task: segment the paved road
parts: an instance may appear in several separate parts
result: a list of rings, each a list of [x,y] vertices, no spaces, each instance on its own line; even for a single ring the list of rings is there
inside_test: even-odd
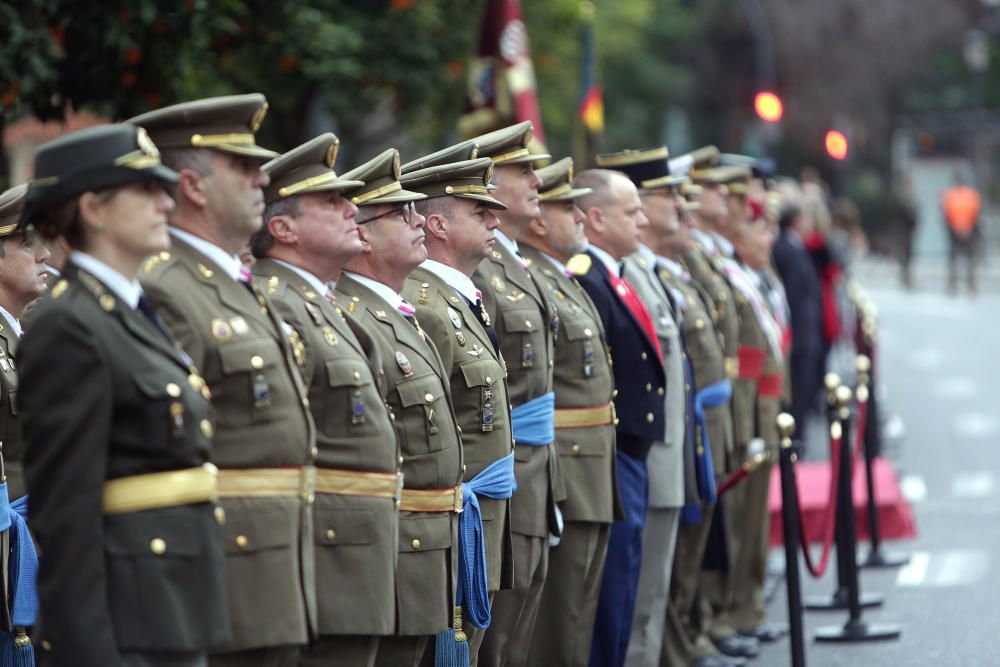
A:
[[[808,664],[812,667],[955,666],[1000,666],[1000,612],[997,608],[1000,592],[1000,460],[996,449],[1000,441],[1000,337],[1000,294],[995,277],[989,275],[977,297],[950,298],[937,289],[943,268],[930,264],[918,282],[926,291],[904,292],[898,289],[890,271],[871,264],[860,267],[859,276],[878,305],[881,331],[881,375],[884,393],[882,406],[899,416],[890,427],[895,437],[889,452],[914,507],[919,537],[913,542],[888,545],[915,554],[910,566],[900,570],[862,571],[862,590],[885,593],[886,603],[881,609],[864,613],[865,620],[900,623],[904,631],[900,640],[870,644],[816,644],[811,633],[820,625],[843,624],[847,613],[806,612]],[[790,664],[787,641],[766,648],[753,664],[778,667]],[[826,579],[816,582],[803,570],[806,595],[832,592],[832,564]],[[771,601],[770,612],[774,620],[786,619],[784,586]]]

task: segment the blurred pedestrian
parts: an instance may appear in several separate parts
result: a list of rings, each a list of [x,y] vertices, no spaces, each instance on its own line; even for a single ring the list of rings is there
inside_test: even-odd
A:
[[[979,220],[981,212],[981,197],[975,189],[967,184],[962,174],[956,171],[953,185],[943,193],[941,202],[944,218],[948,227],[950,244],[949,248],[948,291],[953,294],[957,292],[958,264],[960,256],[966,262],[967,284],[970,293],[976,293],[976,265],[980,235]]]

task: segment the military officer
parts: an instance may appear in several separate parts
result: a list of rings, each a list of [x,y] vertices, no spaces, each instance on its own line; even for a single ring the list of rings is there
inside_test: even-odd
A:
[[[394,637],[382,637],[375,663],[381,666],[417,665],[435,655],[433,636],[454,627],[454,640],[463,640],[461,611],[455,611],[458,513],[462,510],[462,451],[460,433],[455,417],[449,377],[431,340],[425,335],[411,305],[400,296],[408,274],[426,258],[424,218],[414,210],[413,202],[426,196],[403,189],[399,181],[399,155],[391,149],[347,173],[343,177],[364,181],[365,186],[344,192],[359,209],[358,221],[362,252],[347,263],[336,284],[338,303],[370,333],[380,354],[386,389],[384,398],[390,410],[400,447],[404,487],[400,500],[395,630]]]
[[[687,270],[684,259],[691,256],[693,243],[686,223],[668,220],[659,233],[650,235],[649,245],[656,255],[658,276],[671,293],[676,308],[695,392],[695,400],[690,404],[686,438],[689,448],[693,448],[693,484],[686,479],[686,498],[678,534],[666,619],[665,635],[661,648],[661,664],[673,667],[722,667],[743,662],[722,656],[708,638],[697,616],[691,613],[696,597],[715,502],[716,468],[722,466],[732,442],[732,417],[729,398],[730,384],[726,369],[724,344],[709,300]]]
[[[313,464],[316,456],[314,426],[302,381],[281,321],[264,294],[254,288],[237,255],[260,225],[268,176],[259,167],[277,154],[256,145],[254,136],[268,108],[263,95],[249,94],[188,102],[149,112],[130,121],[146,129],[162,150],[164,162],[180,173],[175,192],[177,205],[170,219],[171,249],[152,256],[143,268],[142,284],[163,319],[202,372],[213,397],[218,423],[214,438],[214,459],[220,469],[219,490],[227,516],[225,525],[230,617],[233,629],[231,642],[209,660],[213,666],[292,665],[315,625],[316,619],[312,534]],[[209,436],[214,428],[205,421],[204,432]]]
[[[588,663],[611,522],[620,516],[614,470],[614,383],[601,320],[589,296],[566,269],[566,262],[586,248],[582,214],[575,201],[591,191],[572,187],[573,163],[569,157],[537,171],[542,183],[539,189],[540,213],[521,234],[519,248],[531,265],[530,270],[556,306],[560,323],[555,342],[554,371],[556,447],[567,496],[561,507],[565,523],[559,544],[549,552],[550,568],[545,584],[530,656],[529,664],[582,666]]]
[[[27,189],[27,185],[19,185],[0,194],[0,317],[0,406],[0,455],[3,459],[10,501],[26,494],[23,467],[24,451],[18,413],[13,404],[18,385],[14,361],[21,332],[20,318],[26,306],[45,292],[47,285],[46,261],[51,257],[47,247],[32,234],[17,225]]]
[[[499,223],[493,212],[507,208],[491,196],[492,163],[487,157],[420,169],[403,176],[402,183],[408,189],[428,196],[417,203],[417,211],[426,218],[426,246],[429,257],[409,275],[403,294],[414,306],[423,330],[435,344],[450,380],[456,418],[461,431],[465,465],[464,486],[476,494],[486,563],[465,562],[465,554],[480,547],[468,536],[478,530],[471,497],[467,498],[460,526],[461,561],[459,575],[465,577],[464,598],[456,603],[463,607],[465,631],[469,638],[471,664],[476,665],[479,648],[490,619],[489,604],[497,590],[511,587],[513,570],[509,520],[509,499],[513,492],[513,447],[505,363],[499,352],[495,330],[482,314],[482,296],[471,280],[473,271],[495,245],[493,234]]]
[[[642,558],[635,614],[626,665],[659,665],[666,608],[680,512],[684,504],[684,460],[685,410],[692,387],[686,380],[674,307],[666,289],[657,276],[655,255],[647,243],[677,221],[676,187],[687,177],[670,174],[666,145],[650,149],[597,155],[597,165],[625,173],[638,189],[643,211],[650,224],[639,231],[642,241],[637,252],[625,258],[622,271],[650,312],[659,342],[667,375],[665,397],[665,431],[651,448],[647,462],[650,480],[648,509],[642,544]]]
[[[642,552],[642,535],[647,507],[649,482],[646,460],[653,443],[662,439],[665,432],[664,398],[666,383],[663,355],[650,314],[627,279],[621,276],[621,261],[638,250],[640,230],[648,225],[637,190],[631,180],[620,172],[603,169],[583,171],[574,180],[574,187],[590,187],[594,191],[580,199],[586,218],[585,229],[589,244],[587,252],[571,259],[569,266],[593,301],[603,323],[612,361],[617,391],[616,405],[616,471],[624,517],[612,525],[591,650],[591,664],[624,665],[631,632]]]
[[[37,584],[41,610],[40,664],[92,667],[204,667],[206,651],[228,639],[221,507],[216,506],[215,467],[208,463],[213,425],[205,382],[154,312],[136,279],[147,256],[169,248],[166,219],[175,204],[161,188],[179,177],[161,164],[159,154],[144,132],[129,124],[99,126],[67,135],[40,147],[21,221],[21,234],[33,226],[46,240],[65,235],[73,249],[63,275],[36,309],[33,326],[21,343],[17,357],[21,378],[17,399],[24,432],[32,534],[44,556]],[[18,251],[7,242],[5,260]]]
[[[271,183],[265,189],[264,225],[251,239],[254,281],[260,291],[267,294],[284,321],[292,327],[299,351],[299,362],[317,429],[316,498],[313,509],[319,636],[299,660],[301,667],[373,666],[379,635],[393,635],[395,608],[395,569],[398,514],[394,505],[399,496],[398,446],[390,418],[379,391],[378,357],[369,334],[335,304],[328,283],[361,248],[355,218],[358,208],[342,195],[343,189],[361,186],[363,182],[338,178],[333,170],[340,141],[331,133],[324,133],[262,166]]]
[[[495,213],[501,225],[494,233],[496,243],[489,256],[478,265],[472,280],[482,293],[484,309],[497,334],[500,350],[507,364],[517,486],[511,505],[511,527],[515,570],[512,590],[501,590],[495,596],[491,626],[480,651],[481,665],[525,665],[537,619],[543,585],[548,569],[549,536],[560,532],[557,502],[563,499],[558,477],[557,458],[553,450],[552,339],[559,322],[548,294],[536,283],[518,249],[517,240],[539,211],[537,196],[538,180],[531,163],[550,157],[530,152],[531,125],[528,121],[475,138],[479,156],[493,159],[495,190],[490,194],[508,207]]]

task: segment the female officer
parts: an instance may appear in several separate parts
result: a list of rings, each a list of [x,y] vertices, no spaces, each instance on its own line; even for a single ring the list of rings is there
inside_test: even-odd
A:
[[[18,402],[26,444],[26,474],[29,497],[29,521],[41,558],[38,587],[43,665],[94,667],[199,667],[206,664],[205,651],[227,640],[221,524],[225,515],[215,505],[215,467],[208,463],[212,431],[208,388],[149,306],[135,277],[149,256],[168,253],[167,215],[174,205],[164,186],[177,180],[177,174],[160,163],[159,152],[141,129],[125,124],[96,127],[67,135],[40,147],[20,223],[48,239],[64,236],[72,250],[62,275],[36,309],[18,352],[20,383]]]

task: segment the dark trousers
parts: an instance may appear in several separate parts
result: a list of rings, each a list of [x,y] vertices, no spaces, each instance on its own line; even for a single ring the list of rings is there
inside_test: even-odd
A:
[[[298,667],[373,667],[375,663],[375,658],[379,643],[379,637],[375,636],[355,635],[340,635],[336,636],[324,636],[311,643],[309,647],[303,651],[298,662]]]
[[[216,654],[209,656],[209,667],[296,667],[301,649],[299,646],[278,646]]]
[[[959,261],[964,260],[966,264],[966,280],[969,291],[976,291],[976,275],[978,228],[972,231],[968,236],[962,237],[949,230],[950,236],[948,271],[948,289],[953,292],[957,290],[958,282]]]
[[[204,653],[179,653],[157,652],[134,652],[121,654],[121,667],[208,667],[208,662]]]
[[[632,627],[638,581],[641,567],[642,537],[648,502],[648,475],[645,461],[631,457],[619,450],[615,453],[619,493],[625,519],[612,523],[604,573],[599,598],[590,656],[590,667],[619,667],[624,664]]]

